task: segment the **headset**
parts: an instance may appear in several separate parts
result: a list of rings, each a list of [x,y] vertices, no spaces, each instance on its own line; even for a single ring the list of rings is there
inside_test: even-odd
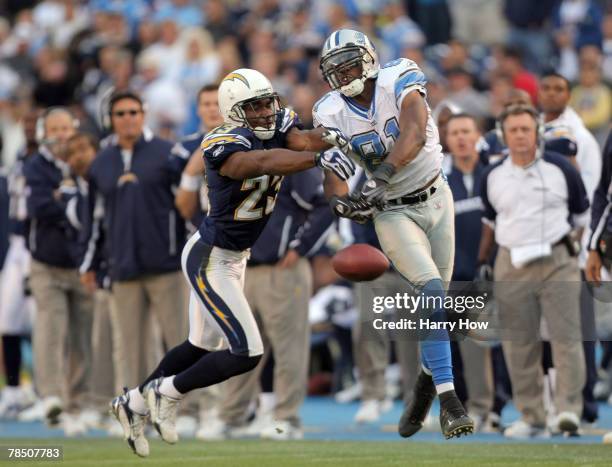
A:
[[[541,115],[540,115],[535,108],[529,105],[521,104],[515,104],[509,106],[504,109],[496,121],[496,127],[495,129],[502,145],[507,146],[506,144],[503,126],[504,122],[509,116],[518,114],[527,113],[533,118],[536,123],[536,134],[537,136],[536,143],[539,148],[544,140],[544,126]]]
[[[45,126],[47,118],[51,115],[55,113],[62,112],[67,113],[71,117],[73,128],[78,129],[80,125],[80,121],[73,113],[69,108],[61,106],[53,106],[46,108],[38,118],[36,122],[35,133],[35,139],[38,144],[45,144],[46,140],[46,133]]]

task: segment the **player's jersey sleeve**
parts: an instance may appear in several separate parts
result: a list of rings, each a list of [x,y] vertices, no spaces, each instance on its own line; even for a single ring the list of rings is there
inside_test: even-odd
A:
[[[314,127],[337,128],[336,120],[335,118],[339,110],[343,108],[344,104],[336,94],[338,93],[333,91],[326,94],[314,104],[312,114]]]
[[[291,129],[295,127],[302,130],[303,126],[298,115],[295,111],[291,109],[285,108],[281,116],[281,120],[279,128],[279,132],[284,134],[288,133]]]
[[[278,138],[278,140],[280,147],[287,147],[286,138],[288,133],[294,128],[301,130],[304,128],[296,112],[291,109],[285,108],[282,113],[279,117],[280,121],[278,125],[278,130],[276,134]]]
[[[228,157],[237,152],[250,150],[252,146],[251,140],[245,129],[226,125],[223,125],[211,131],[204,137],[200,146],[205,160],[213,169],[219,169]]]
[[[424,74],[415,62],[405,58],[401,58],[388,63],[381,68],[378,79],[379,84],[393,93],[398,109],[400,108],[403,100],[410,92],[417,91],[426,97],[426,87],[427,81]]]

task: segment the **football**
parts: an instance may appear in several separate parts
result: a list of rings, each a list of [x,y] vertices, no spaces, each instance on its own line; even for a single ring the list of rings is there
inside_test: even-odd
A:
[[[387,271],[390,265],[389,261],[385,255],[378,249],[367,244],[361,243],[359,244],[354,244],[337,252],[332,259],[332,266],[337,273],[346,279],[357,282],[374,280]]]

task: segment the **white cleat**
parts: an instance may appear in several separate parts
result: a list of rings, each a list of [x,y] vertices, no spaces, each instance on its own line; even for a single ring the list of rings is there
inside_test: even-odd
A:
[[[546,439],[551,437],[550,432],[547,427],[538,427],[531,425],[523,420],[519,419],[511,424],[511,425],[504,430],[503,434],[506,438],[515,439]]]
[[[280,441],[295,440],[301,440],[305,437],[302,429],[293,425],[289,422],[285,420],[281,420],[279,421],[275,421],[270,425],[261,431],[260,437],[264,439]]]
[[[381,416],[381,402],[375,399],[363,400],[354,418],[355,423],[371,423],[375,422],[379,420]]]
[[[176,428],[176,422],[179,405],[181,400],[167,396],[161,393],[159,389],[163,378],[157,378],[145,386],[143,393],[145,400],[150,412],[151,422],[163,440],[170,444],[175,444],[178,440],[178,436]]]
[[[129,406],[129,393],[125,387],[125,394],[117,397],[111,401],[111,412],[119,422],[123,430],[123,436],[134,453],[141,457],[147,457],[149,454],[149,445],[144,433],[145,425],[147,414],[139,414],[133,411]]]

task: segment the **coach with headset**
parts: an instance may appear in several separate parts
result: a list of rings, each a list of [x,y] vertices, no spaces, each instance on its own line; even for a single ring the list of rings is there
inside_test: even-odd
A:
[[[90,347],[93,303],[92,299],[80,282],[78,271],[78,244],[77,233],[68,219],[73,215],[61,201],[61,192],[76,189],[70,178],[70,169],[65,161],[67,140],[74,134],[78,121],[67,108],[53,107],[46,110],[37,122],[38,152],[29,159],[24,168],[27,190],[27,208],[29,227],[27,242],[32,257],[30,283],[37,307],[37,315],[34,323],[33,336],[34,364],[36,386],[41,397],[47,422],[57,423],[61,411],[73,412],[81,410],[88,390],[88,375],[91,357]],[[76,417],[64,417],[64,429],[68,433],[72,424]],[[67,359],[66,342],[70,345]],[[66,385],[69,392],[64,398]]]
[[[88,172],[89,195],[95,204],[94,212],[103,212],[102,223],[94,222],[95,216],[85,225],[89,239],[80,269],[84,283],[95,281],[93,260],[100,245],[96,242],[101,228],[105,228],[108,265],[112,288],[110,304],[116,389],[126,386],[133,387],[145,378],[152,368],[147,368],[147,353],[152,351],[147,330],[153,316],[160,324],[162,340],[166,348],[172,348],[181,342],[187,329],[186,291],[181,271],[181,253],[185,240],[185,225],[175,207],[173,190],[179,183],[182,171],[189,157],[188,153],[172,151],[173,143],[156,137],[144,126],[145,110],[141,97],[129,90],[112,94],[109,101],[108,119],[113,132],[106,145],[97,155]]]
[[[578,172],[566,158],[544,149],[539,140],[539,116],[531,106],[517,105],[505,108],[498,120],[510,156],[488,168],[482,181],[481,196],[484,206],[483,229],[478,261],[484,263],[488,260],[495,240],[499,247],[494,269],[495,293],[499,308],[503,347],[513,388],[514,401],[522,417],[503,432],[509,438],[526,438],[550,435],[543,401],[542,344],[539,334],[541,318],[545,321],[550,339],[557,376],[554,399],[558,414],[550,429],[576,434],[579,428],[585,372],[579,309],[580,277],[577,259],[578,249],[571,231],[585,225],[588,219],[588,201],[583,183]]]

